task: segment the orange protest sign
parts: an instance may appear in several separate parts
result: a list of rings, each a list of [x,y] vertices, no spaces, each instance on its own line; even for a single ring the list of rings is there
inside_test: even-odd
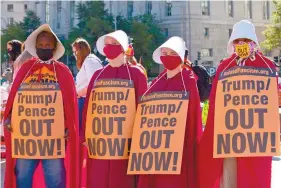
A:
[[[90,158],[99,159],[128,159],[128,154],[131,141],[133,124],[136,110],[135,95],[134,85],[133,81],[120,79],[98,79],[95,83],[91,92],[87,109],[86,130],[86,141],[88,146],[89,156]]]
[[[279,107],[281,107],[281,83],[279,84],[278,85],[278,95]]]
[[[47,67],[43,66],[45,67],[41,67],[43,68],[36,71],[29,76],[24,80],[24,83],[33,83],[38,81],[38,78],[40,78],[39,80],[40,82],[49,83],[57,83],[56,76],[54,72],[50,70]]]
[[[279,121],[277,89],[276,75],[274,71],[266,68],[244,67],[235,67],[225,71],[220,75],[217,86],[216,94],[214,128],[214,147],[213,154],[214,158],[240,157],[259,156],[271,156],[280,155]]]
[[[37,159],[46,159],[63,158],[65,155],[64,123],[63,102],[62,95],[58,83],[47,83],[39,82],[33,83],[32,79],[36,73],[28,77],[21,85],[16,95],[13,105],[11,126],[13,130],[12,135],[12,158]],[[42,77],[49,77],[48,75],[54,74],[44,67],[41,71]],[[51,82],[55,82],[53,79]]]
[[[143,96],[142,100],[138,107],[134,124],[133,137],[127,173],[130,174],[180,174],[183,151],[185,129],[188,107],[188,101],[189,95],[188,93],[172,91],[168,91],[166,92],[158,92]]]

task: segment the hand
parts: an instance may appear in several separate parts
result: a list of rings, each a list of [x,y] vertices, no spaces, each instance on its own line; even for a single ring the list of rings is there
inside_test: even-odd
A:
[[[8,117],[4,122],[3,126],[10,132],[12,132],[11,121],[11,116],[8,116]]]
[[[68,140],[69,136],[69,130],[67,129],[65,129],[65,132],[64,139]]]

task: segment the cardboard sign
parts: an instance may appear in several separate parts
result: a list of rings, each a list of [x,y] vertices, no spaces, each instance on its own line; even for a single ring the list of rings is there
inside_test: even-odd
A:
[[[89,156],[90,158],[99,159],[128,159],[129,149],[131,143],[132,131],[136,109],[134,85],[133,81],[118,79],[101,79],[96,81],[91,92],[88,105],[86,124],[86,141],[88,146]]]
[[[130,174],[180,174],[181,168],[186,122],[188,107],[189,92],[186,96],[184,92],[169,91],[165,92],[158,92],[143,96],[143,99],[138,106],[134,126],[133,137],[127,173]]]
[[[240,58],[247,58],[250,54],[250,48],[248,44],[246,43],[244,44],[239,44],[235,45],[236,50],[235,50],[237,54]]]
[[[220,75],[217,86],[216,95],[214,127],[214,147],[213,154],[214,158],[240,157],[259,156],[273,156],[280,155],[280,142],[279,133],[280,131],[279,122],[277,88],[276,76],[275,72],[265,68],[245,67],[235,67],[225,71]]]
[[[281,107],[281,83],[278,83],[278,95],[279,107]]]
[[[25,80],[21,85],[16,95],[13,106],[12,115],[12,158],[35,159],[45,159],[64,158],[65,156],[64,122],[64,115],[62,95],[58,84],[53,78],[55,74],[45,67],[41,69],[40,82],[35,82],[39,77],[38,71],[27,78]],[[49,80],[44,83],[42,81],[43,77],[44,78]],[[37,79],[33,78],[37,76]]]
[[[46,68],[45,66],[40,69],[34,72],[24,80],[24,83],[34,83],[40,81],[38,82],[49,83],[57,83],[57,81],[55,73],[47,68],[47,66]]]

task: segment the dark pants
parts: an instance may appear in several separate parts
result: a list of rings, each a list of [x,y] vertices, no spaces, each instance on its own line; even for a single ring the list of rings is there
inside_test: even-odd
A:
[[[85,99],[84,97],[80,97],[79,99],[78,97],[78,101],[79,115],[79,130],[83,129],[82,128],[82,116],[83,110]]]

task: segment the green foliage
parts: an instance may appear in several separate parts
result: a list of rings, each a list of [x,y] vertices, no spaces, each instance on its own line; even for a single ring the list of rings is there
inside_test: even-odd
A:
[[[265,35],[266,39],[261,45],[267,51],[269,51],[275,48],[281,48],[281,1],[279,0],[273,0],[273,3],[275,7],[275,10],[272,15],[271,20],[271,24],[267,26],[267,29],[262,33]]]
[[[3,58],[6,53],[6,45],[8,41],[15,39],[22,41],[22,42],[25,41],[29,34],[34,30],[40,26],[40,19],[37,17],[35,12],[31,11],[27,11],[25,16],[22,22],[16,23],[9,25],[6,29],[2,29],[1,40],[1,56],[2,60]]]
[[[2,30],[1,41],[1,48],[2,46],[2,42],[4,47],[6,45],[8,41],[15,39],[17,39],[23,41],[25,38],[25,31],[21,28],[20,24],[16,23],[11,25],[10,25],[5,29]]]
[[[135,17],[131,19],[127,19],[120,15],[116,17],[117,25],[117,29],[125,31],[128,35],[133,38],[133,45],[135,52],[135,56],[138,61],[141,56],[143,58],[144,65],[147,69],[151,69],[153,63],[152,56],[153,51],[161,44],[164,42],[165,38],[158,23],[153,15],[143,15]],[[85,38],[89,43],[93,49],[95,47],[96,41],[99,37],[107,33],[114,31],[114,19],[112,15],[104,8],[104,2],[100,1],[85,1],[87,2],[82,2],[77,5],[77,17],[79,21],[78,25],[70,31],[68,40],[66,42],[66,49],[68,55],[72,55],[71,45],[75,40],[76,38],[81,37]],[[101,59],[105,59],[102,56]]]
[[[40,19],[41,18],[37,17],[36,13],[30,10],[29,9],[26,13],[26,16],[24,17],[23,22],[20,22],[21,29],[22,28],[25,32],[25,36],[26,38],[35,30],[41,25]]]
[[[117,29],[122,29],[124,32],[129,33],[131,32],[132,22],[132,21],[127,19],[124,17],[120,15],[116,17],[117,23]]]
[[[111,15],[106,11],[108,10],[104,10],[104,2],[102,1],[88,1],[84,2],[80,2],[77,6],[76,9],[77,17],[79,21],[77,27],[72,28],[70,32],[69,33],[68,40],[64,43],[66,43],[66,52],[68,55],[72,54],[71,44],[76,40],[76,38],[82,37],[88,41],[92,49],[92,51],[95,46],[95,43],[98,38],[106,33],[112,32],[114,30],[113,27],[113,19]]]
[[[155,49],[159,46],[165,41],[165,37],[161,30],[161,29],[157,20],[156,20],[154,15],[150,15],[146,14],[144,15],[138,16],[134,18],[134,22],[141,23],[141,25],[144,25],[142,29],[136,27],[141,27],[136,24],[133,24],[132,29],[132,36],[134,37],[135,41],[141,41],[138,43],[136,43],[135,48],[135,52],[137,56],[138,57],[142,56],[143,58],[144,65],[147,69],[151,69],[152,67],[153,60],[152,59],[152,55]]]

